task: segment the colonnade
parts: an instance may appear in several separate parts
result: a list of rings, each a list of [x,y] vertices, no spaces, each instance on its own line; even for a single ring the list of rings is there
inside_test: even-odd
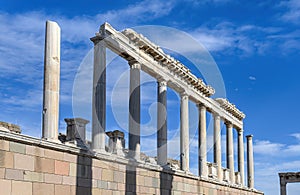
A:
[[[105,135],[105,91],[105,77],[106,73],[105,66],[105,45],[102,41],[99,45],[99,39],[92,39],[95,45],[94,50],[94,68],[93,101],[95,106],[93,106],[93,121],[92,146],[95,151],[104,151]],[[218,113],[211,110],[201,103],[198,103],[199,117],[198,125],[199,133],[199,176],[202,178],[208,178],[207,153],[206,139],[207,140],[206,114],[208,110],[212,113],[214,121],[214,159],[214,163],[217,168],[217,179],[223,182],[223,176],[221,142],[221,121],[222,119]],[[140,100],[140,78],[141,64],[134,60],[128,61],[130,68],[130,87],[129,91],[130,95],[129,102],[129,152],[128,156],[139,161],[141,152],[140,139]],[[167,101],[167,81],[160,79],[157,82],[157,100],[158,104],[157,111],[157,163],[163,166],[167,165],[167,113],[166,109]],[[184,91],[180,93],[180,168],[182,171],[189,172],[189,111],[188,109],[189,95]],[[230,183],[236,183],[234,165],[233,123],[225,120],[226,130],[226,167],[229,171]],[[238,135],[237,143],[238,153],[238,171],[240,175],[240,183],[244,186],[244,141],[242,129],[237,129]],[[248,170],[253,166],[252,157]],[[252,152],[252,145],[248,147],[248,152]],[[253,172],[250,171],[251,177],[253,177]]]

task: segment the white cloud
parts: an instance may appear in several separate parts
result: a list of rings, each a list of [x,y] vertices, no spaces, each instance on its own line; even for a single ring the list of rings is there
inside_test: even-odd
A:
[[[286,9],[286,10],[280,17],[282,20],[293,23],[299,24],[300,14],[300,2],[297,0],[290,0],[286,1],[282,1],[279,3],[279,7],[282,7]]]
[[[256,79],[257,78],[253,76],[249,76],[249,80],[255,81]]]

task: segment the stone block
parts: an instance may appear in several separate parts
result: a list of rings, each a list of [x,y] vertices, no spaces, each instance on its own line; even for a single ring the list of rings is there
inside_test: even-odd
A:
[[[77,164],[73,163],[70,163],[69,174],[69,176],[75,176],[73,177],[77,176]]]
[[[4,180],[0,179],[0,184],[1,194],[6,195],[10,195],[11,193],[11,181],[9,180]]]
[[[113,171],[112,170],[104,169],[102,171],[102,180],[107,181],[113,181]]]
[[[55,185],[55,195],[69,195],[71,191],[70,186],[66,185]]]
[[[62,175],[69,175],[69,173],[70,163],[68,162],[61,161],[55,160],[55,174]]]
[[[0,140],[0,150],[9,151],[9,144],[10,146],[9,141],[4,140]]]
[[[92,193],[92,189],[88,187],[83,187],[77,186],[76,189],[76,194],[79,195],[90,195]]]
[[[92,175],[92,170],[91,166],[84,165],[80,164],[76,164],[76,168],[77,176],[79,177],[86,178],[90,178]]]
[[[30,182],[16,181],[12,181],[12,191],[11,195],[32,195],[32,183]]]
[[[92,176],[93,174],[92,178],[95,179],[99,179],[100,181],[102,173],[102,169],[97,167],[93,167],[92,170]]]
[[[18,180],[22,180],[24,179],[24,175],[22,170],[10,169],[6,169],[5,174],[5,179]]]
[[[117,183],[113,182],[108,182],[108,189],[113,190],[117,190],[118,188],[118,187]]]
[[[35,157],[35,163],[34,161],[35,167],[35,171],[38,172],[50,173],[54,173],[54,168],[55,170],[54,166],[55,168],[54,160],[46,158]]]
[[[146,185],[145,184],[145,179],[144,178],[146,177],[138,175],[136,177],[136,184],[142,186]]]
[[[102,190],[97,188],[93,188],[92,191],[92,195],[98,195],[102,194]]]
[[[152,178],[152,187],[157,188],[159,187],[159,182],[157,178]]]
[[[77,163],[77,155],[72,154],[68,153],[64,153],[63,156],[63,160],[71,163]]]
[[[45,173],[44,175],[44,179],[45,183],[56,184],[62,184],[62,179],[64,178],[60,175],[50,174]]]
[[[13,168],[14,162],[13,157],[14,159],[13,153],[5,151],[1,151],[0,149],[0,167],[11,168]]]
[[[0,168],[0,179],[3,179],[5,176],[5,168]]]
[[[26,153],[27,155],[31,155],[35,156],[44,157],[45,155],[44,149],[36,146],[26,145]]]
[[[10,144],[10,151],[13,152],[25,154],[26,145],[25,147],[25,145],[20,143],[14,142],[11,141]]]
[[[55,190],[54,189],[54,184],[38,183],[33,183],[33,195],[54,195]]]
[[[34,169],[34,157],[32,156],[21,154],[14,154],[14,167],[15,169],[19,169],[33,171]]]
[[[66,185],[76,185],[76,177],[67,176],[63,176],[63,184]]]
[[[144,180],[145,184],[143,185],[150,187],[152,186],[152,177],[145,177]]]
[[[51,149],[45,149],[45,157],[52,159],[59,160],[63,160],[64,156],[64,153],[59,151],[49,150]]]
[[[125,191],[125,184],[123,183],[118,183],[118,190],[121,191]]]
[[[118,171],[114,171],[114,182],[122,183],[126,183],[125,182],[126,177],[125,179],[125,173]]]
[[[44,181],[43,176],[43,174],[41,173],[35,172],[25,171],[23,172],[24,174],[24,179],[25,181],[36,182],[42,182]]]
[[[105,189],[109,188],[108,187],[108,183],[109,182],[105,181],[98,180],[98,188]]]

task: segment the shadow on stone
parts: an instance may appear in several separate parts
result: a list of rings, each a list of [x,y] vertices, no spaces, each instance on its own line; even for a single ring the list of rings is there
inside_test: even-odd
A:
[[[137,175],[136,171],[136,167],[133,163],[132,165],[128,164],[126,167],[126,179],[125,194],[128,195],[136,195],[137,193],[137,191],[136,186],[137,188],[136,179]]]
[[[172,186],[173,180],[173,175],[174,171],[167,167],[168,168],[163,168],[163,169],[160,173],[160,195],[170,195],[172,194],[173,184]]]
[[[79,155],[77,157],[77,161],[76,180],[76,195],[91,195],[92,193],[92,158],[87,156],[81,155],[83,156]]]

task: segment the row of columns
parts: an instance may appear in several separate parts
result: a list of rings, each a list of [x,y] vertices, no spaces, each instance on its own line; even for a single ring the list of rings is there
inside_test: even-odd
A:
[[[94,68],[93,97],[93,117],[92,146],[95,151],[104,151],[105,147],[105,109],[106,105],[105,101],[106,92],[105,49],[105,45],[97,39],[91,39],[95,42],[94,53]],[[141,65],[136,61],[129,61],[130,71],[129,125],[129,157],[138,160],[140,159],[140,77]],[[158,164],[163,166],[167,164],[167,113],[166,109],[167,101],[167,82],[163,80],[159,80],[157,86],[157,100],[158,104],[157,111],[157,160]],[[180,169],[186,172],[189,172],[189,111],[188,107],[189,97],[187,93],[184,92],[180,94],[181,98],[180,103]],[[199,114],[199,176],[206,178],[208,177],[206,137],[206,114],[207,110],[204,104],[198,104]],[[221,148],[221,129],[220,125],[221,119],[217,113],[213,113],[214,121],[214,162],[217,166],[217,177],[221,182],[223,179],[222,159]],[[225,122],[227,131],[227,145],[226,149],[227,161],[227,167],[229,170],[230,182],[235,181],[233,142],[233,125],[229,122]],[[238,130],[238,170],[240,173],[242,186],[244,183],[244,153],[243,130]],[[253,178],[253,163],[252,144],[249,144],[247,152],[248,166],[248,178]],[[248,185],[253,187],[253,179],[248,179]]]

